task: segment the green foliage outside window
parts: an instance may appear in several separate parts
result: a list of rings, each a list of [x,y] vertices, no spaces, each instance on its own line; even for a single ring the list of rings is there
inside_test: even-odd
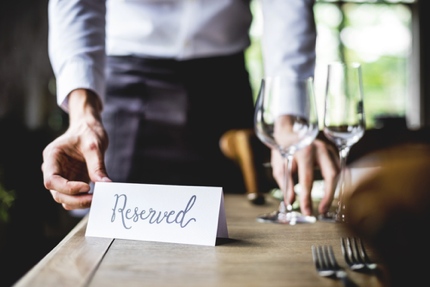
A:
[[[0,166],[0,224],[7,223],[9,220],[9,210],[12,206],[15,200],[15,193],[12,189],[12,191],[8,191],[3,187],[2,182],[2,170]]]
[[[320,116],[322,116],[323,99],[325,86],[324,80],[326,67],[329,62],[338,60],[360,62],[362,66],[366,119],[368,128],[374,127],[376,118],[382,116],[404,117],[406,113],[406,106],[408,91],[408,76],[409,56],[411,49],[411,12],[408,3],[413,3],[413,0],[405,1],[394,0],[388,1],[335,1],[319,0],[314,7],[317,27],[317,58],[315,79],[317,98],[320,109]],[[246,55],[252,83],[256,97],[263,74],[260,40],[263,22],[261,18],[260,7],[260,1],[253,1],[254,22],[251,31],[252,44]]]

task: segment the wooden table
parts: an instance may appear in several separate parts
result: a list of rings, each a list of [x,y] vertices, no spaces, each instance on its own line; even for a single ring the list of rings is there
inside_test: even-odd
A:
[[[253,206],[241,195],[226,194],[225,199],[225,208],[230,239],[213,246],[203,246],[141,241],[85,237],[87,218],[83,219],[64,239],[31,270],[14,285],[18,287],[25,286],[70,286],[74,287],[83,286],[170,286],[220,286],[224,287],[235,286],[284,286],[306,287],[325,286],[342,286],[340,281],[320,277],[315,270],[311,253],[311,245],[331,244],[334,248],[335,254],[340,264],[346,266],[341,253],[340,238],[348,233],[343,224],[323,222],[291,226],[287,225],[257,222],[255,216],[276,209],[277,202],[269,199],[269,204],[262,206]],[[360,286],[382,286],[376,275],[362,274],[348,270],[348,274]]]

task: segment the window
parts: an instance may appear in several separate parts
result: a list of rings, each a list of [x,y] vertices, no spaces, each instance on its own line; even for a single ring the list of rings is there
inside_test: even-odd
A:
[[[388,117],[403,118],[407,116],[408,105],[410,67],[412,46],[412,12],[411,5],[416,2],[412,0],[398,1],[394,0],[352,1],[317,0],[314,9],[318,35],[316,48],[317,56],[315,75],[316,94],[322,117],[323,100],[325,84],[324,80],[327,64],[332,61],[342,60],[360,62],[362,66],[366,117],[368,128],[378,127],[378,119]],[[259,80],[262,76],[261,57],[259,47],[259,38],[262,32],[263,23],[259,7],[260,1],[253,1],[254,22],[251,32],[253,44],[247,52],[247,58],[254,90],[258,91]]]

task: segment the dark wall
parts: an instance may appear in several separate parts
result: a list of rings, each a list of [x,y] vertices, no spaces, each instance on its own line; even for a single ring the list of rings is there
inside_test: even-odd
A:
[[[49,118],[53,113],[57,112],[55,98],[49,88],[49,84],[53,82],[53,75],[48,58],[47,49],[47,0],[15,0],[13,1],[1,1],[0,6],[0,118],[12,117],[32,128],[37,128],[48,124]]]
[[[10,286],[51,250],[75,223],[64,224],[68,219],[64,210],[54,202],[49,192],[44,188],[41,170],[42,150],[63,128],[62,121],[63,113],[56,105],[55,97],[49,86],[53,81],[53,76],[47,53],[47,0],[15,0],[11,1],[0,1],[0,185],[9,192],[14,190],[15,198],[13,204],[8,210],[9,220],[0,222],[0,286]]]

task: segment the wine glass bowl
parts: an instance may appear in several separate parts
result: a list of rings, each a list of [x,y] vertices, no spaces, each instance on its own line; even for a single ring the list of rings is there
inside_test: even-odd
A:
[[[293,157],[296,151],[312,143],[319,131],[317,112],[312,78],[304,79],[298,79],[286,77],[276,77],[272,78],[266,78],[262,80],[260,89],[255,108],[255,130],[258,137],[264,144],[270,148],[278,151],[284,159],[284,183],[281,187],[283,198],[278,209],[268,214],[264,214],[258,217],[259,221],[267,222],[284,223],[292,225],[299,223],[308,223],[315,222],[316,218],[312,216],[306,216],[297,211],[293,210],[292,205],[293,191],[290,173]]]
[[[350,147],[356,143],[361,139],[364,134],[364,127],[359,125],[355,126],[342,125],[338,126],[328,126],[324,127],[323,131],[326,137],[331,141],[338,147]]]
[[[327,214],[321,218],[328,221],[341,222],[346,222],[345,213],[345,205],[343,199],[344,192],[348,186],[349,182],[346,176],[346,168],[347,158],[349,154],[350,148],[362,138],[365,132],[365,116],[364,112],[361,67],[360,63],[348,63],[336,62],[328,65],[325,99],[324,120],[323,134],[336,145],[339,151],[340,163],[340,173],[335,193],[338,197],[338,206],[334,214]]]

